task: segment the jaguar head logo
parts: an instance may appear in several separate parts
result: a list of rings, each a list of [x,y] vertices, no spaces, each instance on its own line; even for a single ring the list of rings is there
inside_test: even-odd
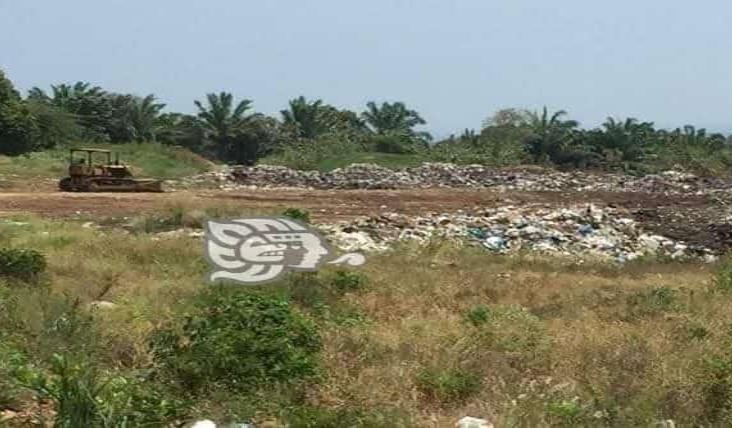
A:
[[[300,222],[284,217],[256,217],[224,221],[207,221],[205,227],[206,234],[205,247],[205,255],[214,268],[209,277],[210,281],[229,280],[249,284],[256,284],[271,281],[288,271],[314,271],[334,253],[323,237]],[[361,265],[364,261],[362,254],[350,254],[329,262],[333,264],[345,263],[352,265]]]

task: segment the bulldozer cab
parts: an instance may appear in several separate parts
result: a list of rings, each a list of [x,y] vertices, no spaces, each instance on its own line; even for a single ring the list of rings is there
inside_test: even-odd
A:
[[[116,155],[114,165],[112,162],[112,154],[110,150],[80,148],[80,149],[70,149],[70,157],[69,176],[106,176],[125,177],[130,175],[126,166],[120,165],[118,155]],[[102,158],[102,163],[99,163],[100,154]]]

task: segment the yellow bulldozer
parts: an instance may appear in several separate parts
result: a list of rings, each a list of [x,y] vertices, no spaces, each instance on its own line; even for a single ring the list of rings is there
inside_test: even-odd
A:
[[[141,179],[133,177],[128,166],[119,163],[119,154],[115,152],[115,159],[112,163],[112,152],[108,150],[89,148],[70,149],[68,176],[63,178],[59,182],[60,191],[80,192],[162,192],[162,181],[153,179]],[[95,163],[100,154],[104,156],[104,163]]]

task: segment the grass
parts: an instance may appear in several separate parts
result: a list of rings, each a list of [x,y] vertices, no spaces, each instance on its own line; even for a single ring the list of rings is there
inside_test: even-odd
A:
[[[192,175],[210,170],[214,166],[211,162],[185,149],[149,143],[109,144],[99,144],[85,145],[81,143],[73,147],[91,147],[111,150],[120,154],[120,161],[131,166],[134,175],[167,179]],[[69,153],[67,148],[59,148],[15,157],[0,156],[0,170],[5,177],[11,176],[13,180],[36,177],[57,179],[66,174]],[[99,159],[103,159],[102,155],[98,155]]]
[[[0,391],[17,391],[18,385],[6,385],[13,365],[26,364],[51,372],[56,353],[78,358],[116,378],[142,378],[165,398],[194,398],[176,418],[207,418],[219,421],[288,421],[294,426],[335,426],[346,417],[356,426],[450,426],[465,415],[487,418],[497,426],[651,426],[658,420],[673,419],[678,426],[727,426],[732,423],[732,296],[727,290],[729,266],[646,262],[615,269],[594,262],[577,265],[555,259],[509,258],[439,242],[429,248],[405,246],[393,254],[370,255],[365,266],[350,274],[328,269],[315,275],[298,275],[268,287],[233,289],[234,293],[273,293],[291,302],[296,311],[316,324],[322,343],[316,376],[296,385],[213,390],[195,398],[160,376],[149,345],[153,333],[163,325],[179,325],[199,301],[207,268],[198,239],[184,235],[158,239],[143,228],[127,233],[114,226],[101,230],[80,227],[80,222],[50,221],[25,216],[26,225],[0,224],[0,247],[37,249],[47,257],[46,284],[37,286],[0,280],[0,340],[7,351],[0,353]],[[25,392],[0,394],[0,405],[35,409]],[[92,311],[86,308],[94,299],[115,302],[115,309]],[[167,408],[151,398],[145,411]],[[185,211],[172,219],[188,218]]]

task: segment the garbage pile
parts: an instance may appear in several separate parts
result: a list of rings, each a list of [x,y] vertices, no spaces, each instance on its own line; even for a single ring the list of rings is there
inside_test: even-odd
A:
[[[618,209],[606,207],[601,208],[585,205],[560,208],[529,206],[506,206],[469,213],[460,211],[450,214],[433,213],[423,216],[415,217],[393,213],[332,225],[318,226],[335,246],[345,251],[385,251],[398,241],[409,240],[425,243],[434,238],[449,239],[481,246],[492,253],[505,254],[527,251],[581,258],[591,257],[623,263],[644,256],[655,256],[676,259],[701,259],[712,262],[717,258],[712,250],[642,231],[634,219]]]
[[[418,167],[392,170],[373,164],[355,164],[328,172],[294,170],[283,166],[262,165],[256,166],[234,166],[222,171],[208,173],[186,179],[181,185],[202,184],[212,184],[227,190],[257,187],[290,187],[324,189],[385,189],[447,187],[476,187],[491,188],[501,191],[521,190],[528,191],[598,191],[686,193],[706,194],[728,189],[732,183],[728,180],[704,178],[680,171],[667,171],[660,174],[639,177],[610,173],[594,173],[582,171],[563,172],[539,168],[494,168],[477,165],[457,165],[446,163],[426,163]]]

